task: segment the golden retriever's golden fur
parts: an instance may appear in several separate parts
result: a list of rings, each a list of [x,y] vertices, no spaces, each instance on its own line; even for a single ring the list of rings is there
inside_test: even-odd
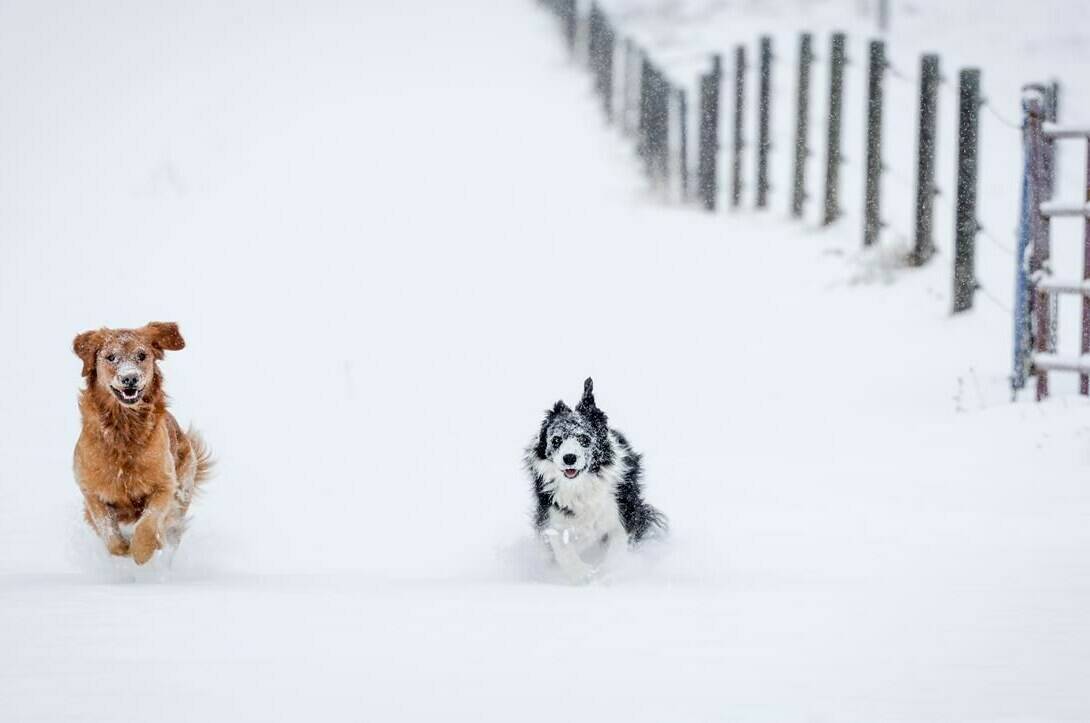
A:
[[[167,400],[162,388],[163,378],[157,364],[165,350],[180,350],[186,345],[175,323],[152,322],[138,329],[100,329],[77,335],[72,347],[83,363],[82,375],[88,380],[78,399],[83,424],[74,455],[74,473],[85,500],[85,517],[113,555],[130,556],[138,565],[146,562],[165,544],[176,547],[184,528],[186,512],[199,483],[209,476],[211,458],[199,435],[192,430],[184,433],[166,408]]]

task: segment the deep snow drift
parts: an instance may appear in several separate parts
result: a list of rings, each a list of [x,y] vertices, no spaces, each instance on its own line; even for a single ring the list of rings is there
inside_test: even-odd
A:
[[[1054,721],[1090,718],[1085,682],[1090,669],[1090,429],[1085,401],[1063,394],[1047,404],[1007,403],[1010,259],[981,249],[981,280],[1000,302],[949,318],[949,222],[939,219],[940,256],[918,273],[890,268],[889,251],[860,255],[856,189],[846,188],[849,217],[829,232],[785,222],[785,212],[710,216],[664,203],[644,188],[628,143],[602,124],[584,76],[570,65],[551,18],[529,0],[499,4],[471,1],[221,7],[217,4],[6,5],[0,9],[0,328],[5,332],[0,409],[0,718],[7,720],[419,720]],[[140,325],[151,319],[178,320],[189,346],[163,363],[176,416],[202,429],[220,462],[170,573],[106,561],[83,523],[70,468],[80,370],[69,343],[84,328]],[[648,499],[671,516],[673,534],[586,588],[561,585],[530,538],[528,486],[519,459],[547,404],[577,398],[585,376],[594,375],[599,404],[646,455]],[[908,58],[925,44],[985,67],[985,86],[1014,117],[1019,83],[1054,69],[1068,85],[1067,118],[1090,118],[1090,84],[1072,61],[1087,54],[1086,10],[1073,0],[1038,18],[1015,4],[916,2],[895,56]],[[855,1],[801,2],[673,3],[661,7],[720,8],[703,25],[633,14],[628,19],[698,51],[720,30],[723,49],[760,31],[822,30],[841,14],[858,50],[865,40]],[[985,127],[984,220],[1009,239],[1018,161],[1017,132]],[[909,174],[911,118],[892,115],[887,146]],[[861,53],[855,53],[844,143],[859,138]],[[983,38],[955,45],[951,22],[971,18]],[[786,209],[786,152],[778,155],[776,209]],[[784,70],[776,102],[789,109],[794,77]],[[788,147],[790,116],[779,114],[780,148]],[[1080,148],[1060,168],[1076,177]]]

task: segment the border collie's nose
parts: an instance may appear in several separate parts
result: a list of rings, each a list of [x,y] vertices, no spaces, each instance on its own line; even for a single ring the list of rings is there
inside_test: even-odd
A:
[[[563,458],[563,462],[568,465],[574,465],[577,460],[577,456],[574,454],[566,454]]]
[[[136,387],[139,380],[138,376],[134,374],[126,375],[119,377],[119,380],[123,386],[130,387]]]

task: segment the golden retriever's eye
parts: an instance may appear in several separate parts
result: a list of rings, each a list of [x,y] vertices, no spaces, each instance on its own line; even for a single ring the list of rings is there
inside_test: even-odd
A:
[[[552,439],[552,445],[557,447],[560,446],[562,439],[558,436],[554,436]]]
[[[589,436],[584,434],[585,435],[579,435],[577,439],[581,446],[585,447],[589,447],[591,441]]]
[[[147,356],[145,352],[144,351],[140,351],[136,356],[137,362],[141,362],[145,361]]]
[[[110,353],[112,354],[110,354],[106,356],[106,360],[111,363],[116,363],[118,358],[116,354]]]

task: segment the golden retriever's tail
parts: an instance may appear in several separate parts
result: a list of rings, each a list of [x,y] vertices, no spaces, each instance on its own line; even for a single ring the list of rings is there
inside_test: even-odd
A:
[[[211,453],[201,434],[191,426],[188,430],[186,434],[192,448],[196,461],[196,468],[194,480],[194,487],[197,488],[205,481],[211,477],[212,472],[215,462],[212,458]]]

